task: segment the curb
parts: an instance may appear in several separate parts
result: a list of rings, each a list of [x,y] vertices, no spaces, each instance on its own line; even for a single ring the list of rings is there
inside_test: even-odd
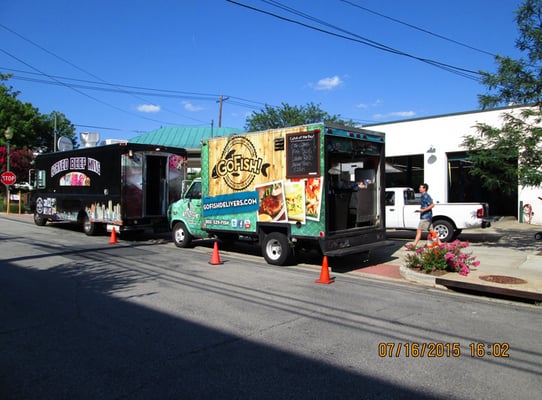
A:
[[[412,270],[405,266],[400,266],[400,273],[403,278],[411,282],[417,283],[426,286],[441,289],[447,290],[447,287],[436,283],[436,277],[426,274],[419,273]]]

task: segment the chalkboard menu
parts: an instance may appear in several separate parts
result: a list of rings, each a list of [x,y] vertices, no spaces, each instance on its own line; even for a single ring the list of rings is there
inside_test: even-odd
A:
[[[320,144],[319,135],[319,131],[308,132],[289,134],[286,135],[286,145],[287,165],[286,178],[300,178],[316,176],[320,176],[319,165],[320,160],[319,151]]]

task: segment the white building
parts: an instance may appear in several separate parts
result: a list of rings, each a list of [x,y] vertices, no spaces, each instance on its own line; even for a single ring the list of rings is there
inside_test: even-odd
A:
[[[387,186],[410,186],[417,190],[419,184],[424,182],[429,185],[429,192],[435,202],[482,201],[489,203],[490,215],[513,215],[523,222],[537,224],[542,224],[542,189],[517,187],[517,195],[508,196],[481,188],[479,180],[468,174],[469,164],[465,148],[461,146],[465,136],[477,134],[476,124],[483,123],[498,127],[502,127],[502,115],[506,112],[520,113],[520,108],[503,108],[495,110],[468,112],[363,126],[369,129],[386,132],[386,158],[388,163]]]

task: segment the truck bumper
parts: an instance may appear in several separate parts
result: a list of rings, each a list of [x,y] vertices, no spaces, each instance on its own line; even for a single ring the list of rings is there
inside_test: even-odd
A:
[[[383,247],[390,246],[395,244],[395,242],[387,240],[377,242],[358,245],[331,250],[323,251],[323,254],[327,256],[334,257],[347,256],[345,255],[364,253]]]
[[[483,220],[482,223],[481,228],[487,228],[491,227],[491,220]]]
[[[352,231],[346,231],[334,234],[329,236],[325,236],[320,239],[320,247],[323,254],[329,256],[342,256],[359,253],[365,253],[371,250],[393,244],[393,242],[386,240],[385,232],[383,229],[373,230],[362,230]]]

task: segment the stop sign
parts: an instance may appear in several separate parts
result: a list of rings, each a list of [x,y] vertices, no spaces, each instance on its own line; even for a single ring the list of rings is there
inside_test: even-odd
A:
[[[16,176],[13,172],[9,171],[7,171],[1,174],[1,181],[4,185],[8,186],[13,185],[16,181]]]

